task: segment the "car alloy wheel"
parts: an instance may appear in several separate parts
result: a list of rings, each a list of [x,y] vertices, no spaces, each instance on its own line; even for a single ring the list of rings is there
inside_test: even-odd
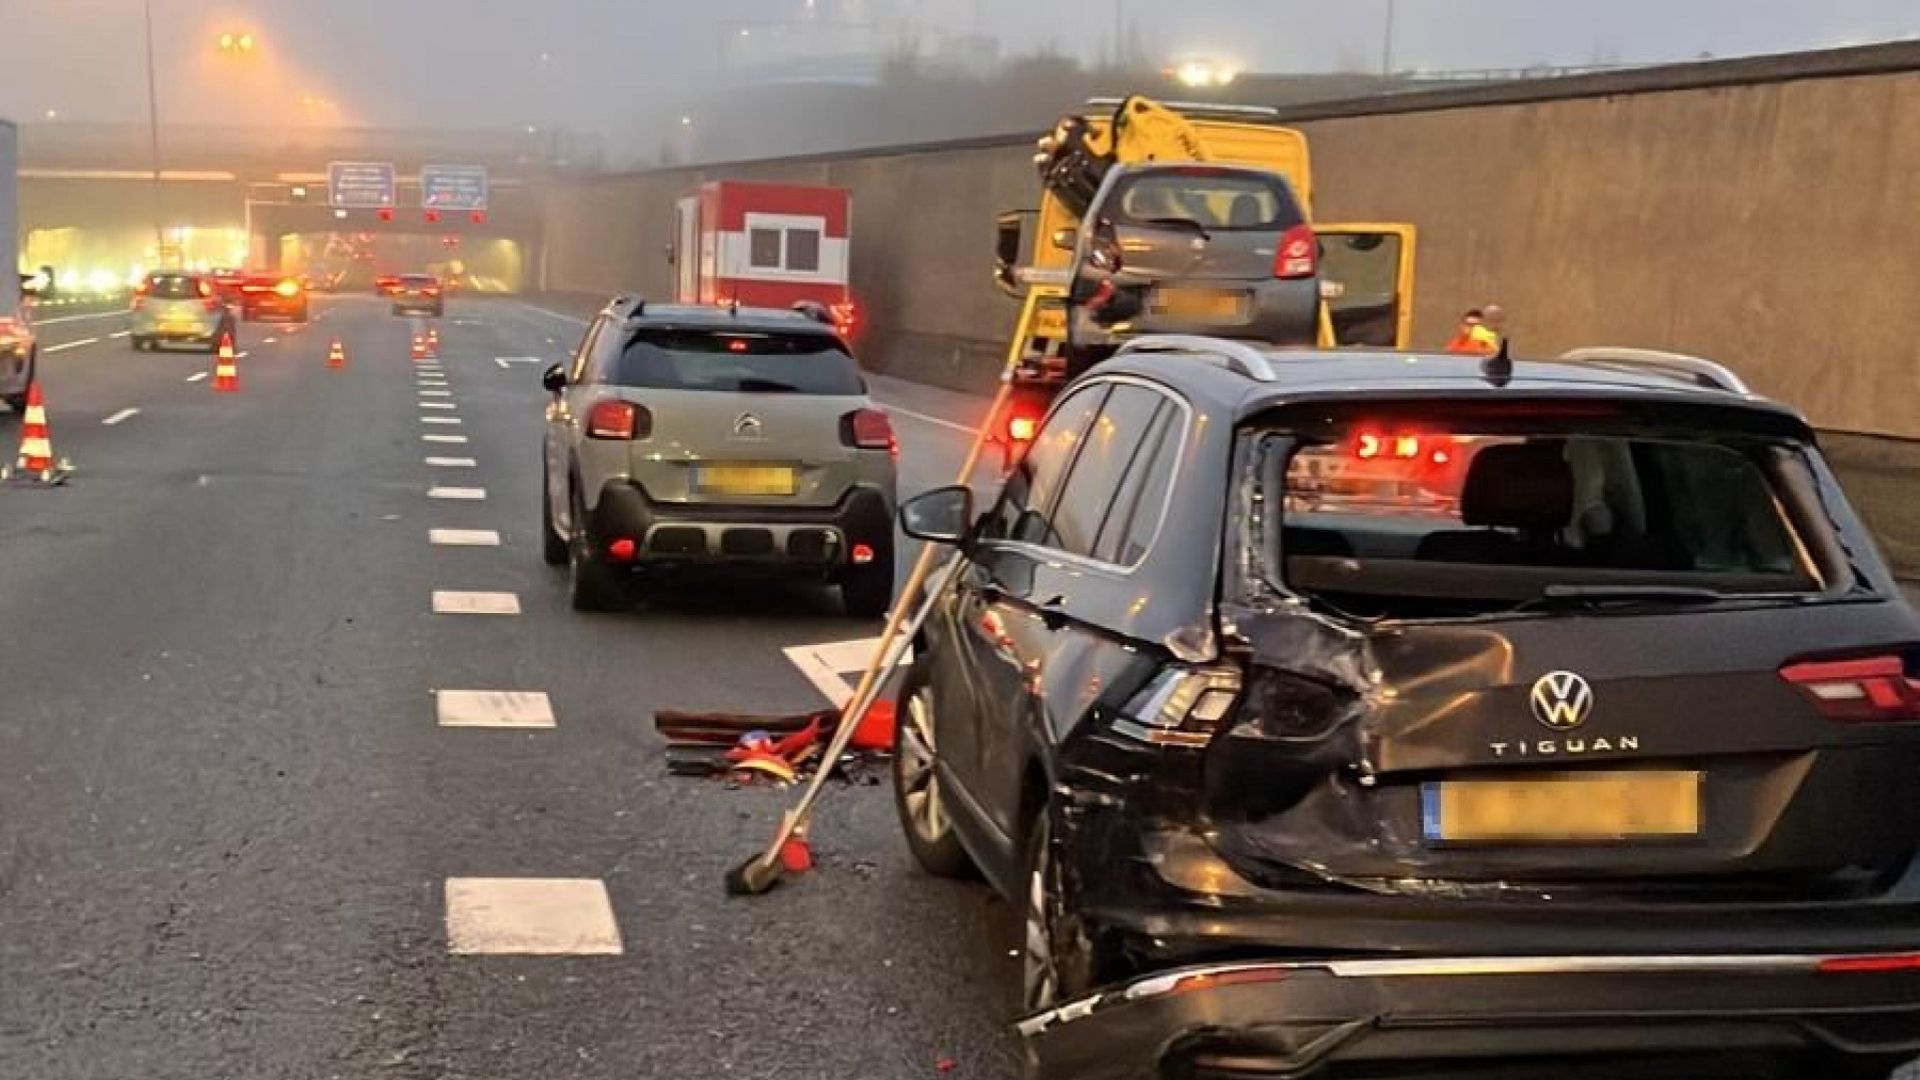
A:
[[[922,687],[908,699],[905,720],[900,731],[898,764],[900,790],[905,819],[916,837],[930,846],[947,838],[949,827],[941,804],[938,774],[935,765],[936,754],[930,689]]]
[[[1028,879],[1022,953],[1022,1004],[1024,1013],[1029,1014],[1053,1007],[1060,999],[1060,977],[1053,939],[1052,903],[1048,895],[1051,868],[1050,833],[1043,808],[1029,834]]]

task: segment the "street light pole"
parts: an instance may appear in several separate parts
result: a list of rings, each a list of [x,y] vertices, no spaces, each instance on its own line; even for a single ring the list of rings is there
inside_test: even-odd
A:
[[[1386,0],[1386,13],[1383,39],[1381,75],[1383,79],[1391,79],[1393,72],[1394,35],[1397,9],[1397,0]]]
[[[155,67],[153,41],[152,0],[143,0],[147,89],[150,136],[150,157],[154,232],[156,240],[156,264],[163,263],[165,248],[162,203],[161,168]]]

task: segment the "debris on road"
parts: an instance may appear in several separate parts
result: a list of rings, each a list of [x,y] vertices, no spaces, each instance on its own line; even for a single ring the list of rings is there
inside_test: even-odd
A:
[[[838,711],[824,710],[807,713],[778,715],[662,710],[655,712],[655,728],[667,741],[668,771],[675,775],[725,778],[730,784],[787,786],[812,776],[819,765],[823,748],[832,740],[839,721]],[[872,766],[891,750],[893,717],[892,703],[882,701],[869,710],[850,739],[850,750],[836,761],[833,770],[850,782],[869,784],[877,782],[878,771]]]

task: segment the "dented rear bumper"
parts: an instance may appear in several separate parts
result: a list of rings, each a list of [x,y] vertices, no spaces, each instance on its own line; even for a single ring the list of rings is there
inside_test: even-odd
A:
[[[1432,1064],[1488,1058],[1562,1060],[1608,1054],[1685,1055],[1746,1053],[1896,1055],[1920,1054],[1920,962],[1894,969],[1856,957],[1789,955],[1474,957],[1229,964],[1171,970],[1103,990],[1017,1023],[1033,1075],[1054,1080],[1116,1080],[1153,1077],[1303,1077],[1334,1065]]]

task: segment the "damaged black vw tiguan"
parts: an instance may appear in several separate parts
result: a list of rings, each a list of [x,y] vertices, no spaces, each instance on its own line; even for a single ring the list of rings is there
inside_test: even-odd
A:
[[[904,676],[895,797],[910,849],[930,872],[978,873],[1025,912],[1021,1039],[1033,1074],[1048,1077],[1259,1077],[1594,1064],[1615,1075],[1880,1076],[1920,1051],[1920,629],[1799,415],[1751,393],[1730,370],[1692,357],[1601,351],[1542,361],[1262,348],[1211,339],[1140,338],[1064,392],[993,506],[976,519],[967,488],[936,489],[901,508],[909,534],[957,547]]]

